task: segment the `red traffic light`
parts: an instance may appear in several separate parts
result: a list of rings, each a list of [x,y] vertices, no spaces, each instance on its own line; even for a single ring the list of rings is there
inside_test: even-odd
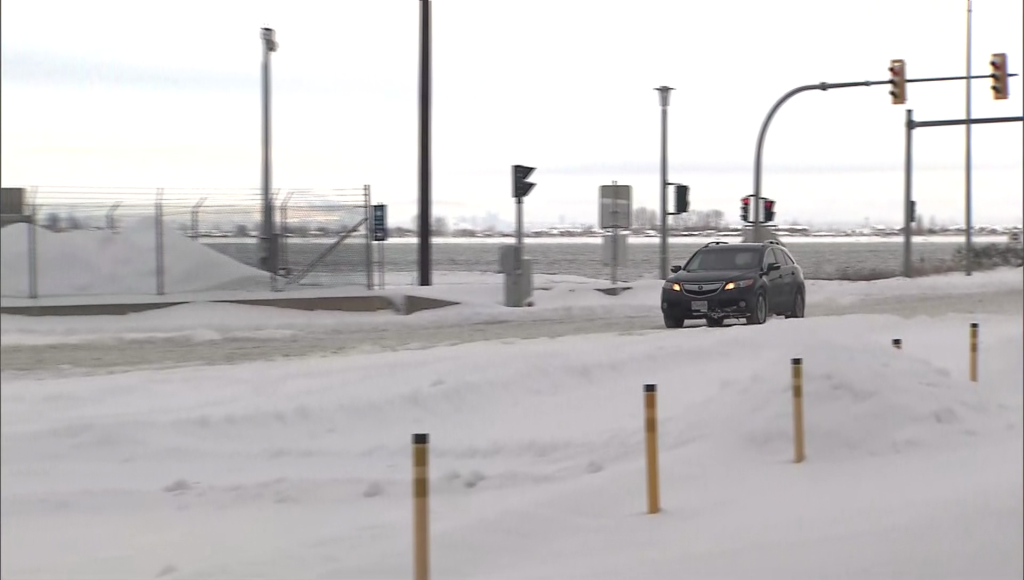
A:
[[[743,199],[742,197],[741,203],[745,205],[749,205],[750,203],[750,198],[748,197],[744,197]]]

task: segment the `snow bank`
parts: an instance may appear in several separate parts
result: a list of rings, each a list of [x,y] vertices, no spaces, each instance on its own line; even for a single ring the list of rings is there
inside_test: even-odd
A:
[[[195,303],[124,316],[85,316],[35,317],[0,315],[0,341],[3,345],[96,342],[112,343],[156,339],[207,341],[235,338],[278,338],[296,336],[316,337],[394,331],[385,338],[393,345],[406,331],[421,329],[453,341],[487,338],[483,330],[467,328],[495,323],[532,323],[538,337],[546,326],[554,336],[571,333],[564,329],[573,324],[585,324],[588,332],[661,328],[658,305],[662,281],[644,280],[628,285],[633,288],[618,296],[609,296],[595,290],[609,286],[605,282],[569,276],[537,276],[533,307],[516,309],[502,306],[503,279],[495,274],[439,273],[436,287],[392,287],[386,292],[400,298],[404,293],[454,300],[461,305],[402,317],[389,312],[369,313],[311,312],[229,304]],[[1024,277],[1020,268],[977,273],[973,276],[953,275],[913,279],[860,282],[808,281],[808,317],[865,312],[923,316],[954,312],[1020,312],[1024,299]]]
[[[409,434],[431,432],[432,562],[437,577],[492,578],[756,577],[765,570],[786,578],[944,577],[1009,578],[1022,572],[1022,323],[1019,317],[982,317],[981,383],[967,383],[966,316],[909,321],[884,315],[799,320],[783,325],[484,343],[383,354],[39,380],[5,376],[1,392],[3,577],[146,578],[173,567],[169,578],[401,578],[410,572]],[[641,384],[658,383],[664,514],[643,518],[644,496]],[[792,466],[789,358],[804,357],[808,463]],[[889,339],[903,337],[904,351],[892,350]]]
[[[142,218],[127,222],[119,234],[103,230],[56,233],[28,224],[13,224],[0,230],[0,292],[5,296],[28,296],[28,228],[36,228],[38,291],[40,295],[134,294],[156,294],[156,237],[154,220]],[[268,275],[260,270],[242,264],[226,256],[188,239],[177,232],[164,230],[165,293],[242,289],[268,285]]]

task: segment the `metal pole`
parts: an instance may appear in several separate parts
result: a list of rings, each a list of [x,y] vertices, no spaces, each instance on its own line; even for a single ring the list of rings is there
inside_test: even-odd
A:
[[[430,0],[420,0],[420,28],[420,80],[419,111],[419,261],[419,286],[431,286],[431,141],[430,137],[431,121],[430,117],[431,81],[431,26],[430,17],[431,5]]]
[[[904,190],[904,218],[903,222],[904,232],[903,264],[904,276],[908,278],[913,277],[912,266],[912,244],[911,221],[912,191],[912,138],[914,125],[912,109],[906,109],[905,134]]]
[[[28,230],[28,270],[29,298],[35,299],[39,297],[38,290],[38,256],[37,239],[38,217],[38,190],[33,187],[32,202],[32,206],[30,218],[30,226]]]
[[[792,97],[799,93],[816,89],[821,89],[821,85],[805,85],[789,91],[776,101],[764,119],[760,128],[756,145],[754,172],[754,197],[751,212],[753,216],[753,224],[754,232],[753,241],[761,242],[761,228],[760,224],[761,216],[760,208],[761,204],[762,158],[765,139],[767,131],[773,118],[781,106]]]
[[[516,197],[516,244],[515,269],[517,282],[522,269],[522,262],[524,250],[523,237],[523,197]]]
[[[165,293],[164,286],[164,254],[163,215],[163,209],[162,205],[164,189],[159,187],[156,194],[155,210],[155,226],[156,234],[155,239],[156,261],[156,295],[162,295]]]
[[[372,214],[373,210],[371,202],[371,189],[369,184],[364,185],[364,197],[366,225],[365,227],[366,235],[365,256],[367,272],[367,289],[372,291],[374,286],[373,269],[373,226],[374,226]]]
[[[965,275],[970,276],[972,272],[972,213],[971,209],[972,201],[972,193],[971,189],[972,181],[971,126],[971,47],[972,1],[967,0],[966,64],[965,97],[965,228]]]
[[[612,251],[611,278],[611,284],[616,286],[617,282],[618,248],[619,235],[618,220],[617,221],[619,209],[617,202],[613,207],[613,218],[614,220],[612,230],[612,242],[613,246]],[[617,186],[617,181],[612,181],[613,186]]]
[[[661,159],[659,188],[660,214],[660,233],[659,270],[661,279],[668,279],[668,250],[667,227],[667,201],[666,190],[668,177],[667,172],[667,111],[671,92],[673,88],[664,85],[656,89],[659,93],[661,109]]]
[[[276,240],[274,234],[274,225],[273,202],[271,196],[271,182],[272,178],[271,169],[271,119],[270,54],[276,51],[277,47],[274,30],[269,28],[261,28],[261,37],[263,44],[262,81],[262,174],[261,178],[263,213],[263,221],[261,231],[261,237],[263,242],[262,263],[264,269],[274,275],[277,271],[277,255]]]
[[[795,88],[786,93],[775,102],[764,119],[760,128],[756,145],[754,169],[754,203],[751,209],[754,215],[754,241],[762,241],[760,225],[761,215],[761,198],[762,160],[764,144],[767,130],[773,118],[779,109],[784,103],[797,94],[812,90],[824,90],[843,88],[889,84],[889,81],[863,81],[859,82],[829,83],[822,82],[814,85],[806,85]],[[926,82],[933,79],[919,79],[912,82]]]

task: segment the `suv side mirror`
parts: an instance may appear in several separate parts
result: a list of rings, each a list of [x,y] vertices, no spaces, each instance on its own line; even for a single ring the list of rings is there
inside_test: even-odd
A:
[[[767,265],[765,269],[765,273],[769,273],[780,270],[781,269],[781,265],[780,264],[776,262],[777,263],[772,263]]]
[[[671,273],[675,274],[676,273],[680,272],[682,268],[678,265],[672,265],[670,269]]]

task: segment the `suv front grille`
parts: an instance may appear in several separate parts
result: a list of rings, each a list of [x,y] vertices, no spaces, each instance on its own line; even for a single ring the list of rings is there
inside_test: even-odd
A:
[[[690,296],[701,298],[710,296],[718,292],[722,288],[723,283],[719,282],[717,283],[683,284],[682,289],[684,293]]]

